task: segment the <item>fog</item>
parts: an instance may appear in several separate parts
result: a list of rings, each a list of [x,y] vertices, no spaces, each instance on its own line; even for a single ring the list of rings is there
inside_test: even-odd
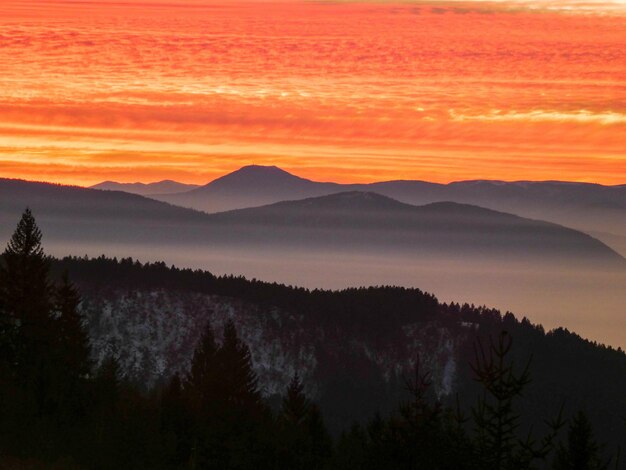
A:
[[[398,285],[418,288],[434,294],[443,302],[473,303],[512,312],[520,319],[525,316],[535,323],[542,323],[547,330],[561,326],[577,333],[586,338],[626,349],[626,271],[610,269],[600,265],[579,270],[570,268],[555,268],[554,263],[544,264],[519,259],[502,264],[502,260],[469,257],[413,256],[408,253],[378,255],[323,251],[314,248],[303,254],[301,250],[275,248],[211,246],[205,245],[175,247],[157,245],[111,244],[65,243],[52,241],[46,244],[47,252],[56,256],[74,255],[132,257],[144,262],[161,261],[181,267],[204,269],[216,274],[232,274],[310,288],[338,289],[348,287],[378,285]]]

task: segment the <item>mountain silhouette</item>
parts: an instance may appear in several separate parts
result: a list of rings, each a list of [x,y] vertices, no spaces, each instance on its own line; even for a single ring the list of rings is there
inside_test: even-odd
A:
[[[186,192],[172,195],[165,194],[155,196],[155,198],[170,203],[211,213],[241,208],[259,206],[286,200],[293,200],[339,192],[343,190],[341,185],[334,183],[319,183],[293,175],[275,166],[269,166],[249,165],[217,179],[206,185]]]
[[[286,200],[295,200],[349,191],[361,191],[374,192],[409,204],[416,205],[448,201],[479,206],[530,218],[546,220],[587,232],[617,247],[623,245],[626,237],[626,185],[608,186],[586,183],[547,181],[540,182],[524,181],[511,182],[484,180],[465,181],[442,184],[408,180],[391,181],[366,184],[345,184],[318,182],[298,177],[276,167],[248,166],[216,180],[203,187],[179,194],[152,196],[162,201],[211,213],[265,205]]]
[[[622,263],[623,258],[599,241],[584,233],[548,222],[533,220],[476,206],[451,202],[441,202],[418,206],[407,204],[373,192],[352,191],[301,200],[282,202],[256,208],[243,209],[209,215],[213,227],[224,228],[223,237],[230,231],[240,234],[229,238],[233,243],[238,237],[248,243],[269,243],[273,244],[329,247],[350,250],[361,249],[367,251],[390,250],[463,255],[518,256],[534,256],[545,259],[551,258],[592,259]]]
[[[367,253],[404,253],[449,256],[533,257],[539,260],[560,259],[570,262],[592,261],[620,265],[626,262],[623,258],[599,241],[583,233],[551,223],[528,219],[475,206],[446,202],[414,206],[371,192],[352,191],[214,214],[207,214],[123,192],[105,191],[16,180],[0,180],[0,220],[5,238],[26,205],[33,210],[49,238],[63,243],[84,242],[101,243],[103,252],[108,245],[117,243],[160,244],[166,247],[189,246],[218,248],[224,246],[253,248],[271,247],[279,250],[287,246],[303,252],[314,250],[333,250]],[[290,178],[277,170],[269,170],[272,177]],[[233,177],[244,179],[248,176],[244,172]]]
[[[597,239],[573,229],[466,204],[442,202],[413,206],[373,192],[352,191],[214,214],[208,214],[127,193],[0,179],[0,238],[8,241],[25,207],[31,208],[44,234],[46,252],[56,256],[75,255],[132,257],[145,261],[160,261],[185,267],[209,269],[216,273],[245,275],[253,278],[295,284],[310,288],[392,284],[406,286],[424,286],[448,300],[455,299],[515,310],[550,325],[564,324],[593,337],[609,338],[617,344],[614,331],[623,316],[624,294],[623,281],[626,277],[626,260]]]
[[[134,194],[143,195],[174,194],[189,191],[198,187],[200,185],[185,184],[170,180],[164,180],[159,182],[149,183],[142,183],[138,182],[134,183],[120,183],[112,181],[105,181],[90,187],[91,189],[95,189],[111,191],[122,191]]]

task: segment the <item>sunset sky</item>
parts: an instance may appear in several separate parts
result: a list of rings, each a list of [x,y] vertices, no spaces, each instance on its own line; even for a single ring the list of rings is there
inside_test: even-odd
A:
[[[468,179],[540,180],[553,179],[626,185],[626,3],[593,1],[407,2],[269,2],[153,0],[57,1],[3,0],[0,9],[0,176],[86,185],[108,180],[149,182],[168,178],[201,184],[249,163],[277,165],[311,179],[353,182],[398,179],[418,179],[441,182]]]

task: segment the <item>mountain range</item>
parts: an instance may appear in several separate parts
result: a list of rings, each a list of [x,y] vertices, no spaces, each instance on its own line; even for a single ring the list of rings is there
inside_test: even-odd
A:
[[[351,191],[212,214],[181,207],[134,194],[4,179],[0,181],[0,237],[8,239],[25,207],[31,207],[43,231],[46,251],[55,256],[76,255],[128,257],[209,270],[219,274],[234,274],[312,288],[343,288],[351,286],[382,285],[419,286],[437,294],[444,301],[460,300],[520,312],[549,327],[567,326],[588,337],[625,347],[623,337],[626,269],[626,260],[602,242],[582,232],[553,223],[540,221],[466,204],[442,202],[413,206],[373,192]]]
[[[292,201],[281,202],[261,207],[209,214],[174,206],[144,197],[121,192],[96,190],[14,180],[0,180],[0,219],[8,229],[27,205],[34,210],[50,238],[70,242],[100,242],[104,244],[140,242],[145,245],[157,243],[192,244],[202,246],[291,247],[302,251],[314,249],[387,253],[410,251],[414,255],[477,256],[500,257],[522,256],[527,259],[558,259],[571,262],[591,261],[614,266],[626,265],[626,260],[602,243],[586,234],[554,224],[528,219],[470,205],[448,202],[427,204],[419,207],[403,203],[377,193],[352,191]]]
[[[626,381],[626,354],[586,341],[562,328],[547,332],[541,326],[489,308],[440,303],[437,298],[416,288],[378,287],[332,291],[299,289],[235,277],[217,277],[207,272],[167,268],[164,264],[141,265],[130,260],[74,259],[52,260],[55,273],[69,272],[79,285],[84,299],[81,305],[97,365],[114,354],[125,378],[148,389],[177,373],[184,375],[188,371],[193,351],[207,322],[219,335],[226,320],[233,318],[244,341],[250,346],[253,364],[263,396],[279,405],[281,394],[296,371],[304,382],[308,395],[321,405],[327,424],[336,433],[379,412],[385,415],[399,401],[407,400],[406,379],[412,375],[416,357],[429,376],[435,396],[444,403],[457,404],[467,413],[479,391],[470,367],[477,338],[485,343],[504,329],[513,337],[512,361],[521,368],[532,355],[530,384],[518,401],[524,411],[523,432],[533,423],[540,426],[547,417],[555,416],[563,405],[565,417],[584,405],[602,441],[614,446],[623,443]]]
[[[612,186],[585,183],[550,181],[539,182],[525,181],[509,182],[484,180],[455,182],[447,184],[441,184],[410,180],[381,182],[368,184],[343,184],[313,181],[293,175],[277,167],[252,165],[245,167],[215,180],[206,185],[173,194],[151,192],[150,197],[166,202],[211,213],[265,205],[288,200],[295,200],[349,191],[374,192],[409,204],[420,205],[436,202],[452,202],[475,205],[524,217],[550,221],[589,233],[626,255],[626,185]],[[128,187],[119,187],[127,191],[134,192]]]
[[[131,183],[120,183],[112,181],[106,181],[90,187],[91,189],[95,189],[111,191],[120,191],[147,196],[149,195],[170,194],[178,193],[192,190],[198,188],[200,185],[185,184],[170,180],[164,180],[162,181],[146,184],[141,182]]]

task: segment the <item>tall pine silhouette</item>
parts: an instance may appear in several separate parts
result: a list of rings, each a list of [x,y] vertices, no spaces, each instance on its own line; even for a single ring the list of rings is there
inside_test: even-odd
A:
[[[89,372],[89,347],[78,312],[79,296],[66,277],[57,291],[50,279],[49,264],[42,246],[42,234],[30,209],[26,209],[3,254],[0,270],[0,303],[3,309],[3,348],[7,352],[9,368],[5,367],[6,390],[11,390],[10,403],[6,423],[14,422],[15,432],[10,432],[11,446],[18,453],[34,448],[43,457],[51,458],[70,441],[68,433],[78,415],[84,388],[82,382]],[[21,422],[30,422],[29,427],[19,426]]]
[[[287,388],[287,392],[283,400],[280,421],[282,434],[280,438],[280,462],[287,468],[304,470],[324,468],[332,452],[332,441],[328,434],[318,407],[307,398],[304,392],[304,387],[297,373],[295,374]]]
[[[594,439],[592,427],[586,415],[583,411],[579,411],[574,417],[570,424],[566,443],[559,446],[553,466],[553,470],[600,470],[608,468],[608,464],[603,462],[601,458],[601,447]]]
[[[49,266],[44,254],[41,242],[42,234],[37,225],[30,209],[26,209],[3,254],[3,264],[0,270],[0,295],[8,322],[11,326],[9,333],[12,344],[13,362],[22,382],[32,380],[36,370],[42,367],[42,363],[50,346],[52,321],[50,314],[52,292],[48,277]]]
[[[261,397],[258,387],[257,377],[253,370],[250,350],[247,345],[239,339],[234,322],[228,319],[224,327],[224,336],[223,343],[217,355],[222,371],[222,398],[238,408],[243,409],[251,413],[255,413],[259,411],[262,405]]]

